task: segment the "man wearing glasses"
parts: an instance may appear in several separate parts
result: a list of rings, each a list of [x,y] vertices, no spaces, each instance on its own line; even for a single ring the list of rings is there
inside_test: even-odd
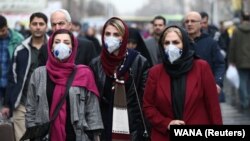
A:
[[[189,36],[193,43],[192,47],[196,54],[208,62],[215,77],[218,94],[222,93],[221,92],[221,89],[223,85],[223,81],[225,70],[225,62],[223,57],[221,53],[220,54],[220,49],[218,43],[211,37],[207,34],[201,32],[202,24],[201,26],[202,19],[200,13],[195,11],[193,11],[187,13],[184,20],[184,24],[187,32],[188,32]]]

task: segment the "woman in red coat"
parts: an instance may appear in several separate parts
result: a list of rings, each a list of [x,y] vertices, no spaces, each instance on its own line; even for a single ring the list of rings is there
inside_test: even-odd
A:
[[[143,109],[146,117],[152,125],[151,137],[152,141],[169,141],[170,125],[188,125],[201,124],[203,125],[222,124],[222,118],[215,81],[210,68],[207,62],[196,57],[193,51],[189,50],[190,43],[187,35],[183,29],[177,26],[170,26],[163,31],[159,41],[161,54],[163,59],[163,63],[154,66],[150,69],[144,92],[143,105]]]

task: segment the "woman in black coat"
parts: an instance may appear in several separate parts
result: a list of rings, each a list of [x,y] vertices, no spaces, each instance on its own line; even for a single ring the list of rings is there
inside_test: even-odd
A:
[[[102,38],[102,50],[100,56],[92,60],[90,66],[94,72],[95,78],[100,95],[100,104],[103,122],[104,124],[104,132],[102,133],[101,140],[104,141],[110,141],[116,139],[120,139],[132,141],[140,141],[144,140],[142,136],[143,136],[144,129],[141,111],[139,106],[142,102],[142,98],[144,91],[144,87],[146,79],[149,66],[146,58],[141,55],[136,51],[132,49],[127,49],[128,37],[128,29],[126,24],[119,18],[113,17],[106,22],[103,29]],[[113,130],[118,130],[124,133],[124,134],[117,132]],[[118,120],[124,123],[114,122]],[[128,126],[124,126],[127,120]],[[127,111],[127,114],[123,112],[120,111]],[[114,127],[117,126],[118,128]],[[120,127],[123,126],[124,128]]]

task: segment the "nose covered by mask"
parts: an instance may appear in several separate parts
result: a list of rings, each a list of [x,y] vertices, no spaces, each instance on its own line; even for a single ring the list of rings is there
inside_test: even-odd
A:
[[[56,44],[53,50],[53,53],[56,58],[60,60],[64,60],[68,58],[71,54],[72,53],[72,49],[67,46],[67,45],[63,43],[58,43],[60,44]]]
[[[166,48],[165,46],[165,52],[166,58],[171,62],[169,63],[173,64],[173,62],[180,58],[182,54],[182,49],[180,49],[174,45],[173,44],[169,44]]]
[[[106,37],[104,40],[105,44],[105,46],[110,54],[117,50],[117,48],[118,50],[121,44],[121,41],[117,38],[112,36],[108,36],[110,37]]]

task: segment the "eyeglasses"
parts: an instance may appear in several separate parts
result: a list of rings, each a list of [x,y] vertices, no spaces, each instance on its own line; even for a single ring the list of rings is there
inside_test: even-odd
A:
[[[197,20],[185,20],[185,23],[188,24],[189,22],[193,24],[194,23],[201,22]]]

